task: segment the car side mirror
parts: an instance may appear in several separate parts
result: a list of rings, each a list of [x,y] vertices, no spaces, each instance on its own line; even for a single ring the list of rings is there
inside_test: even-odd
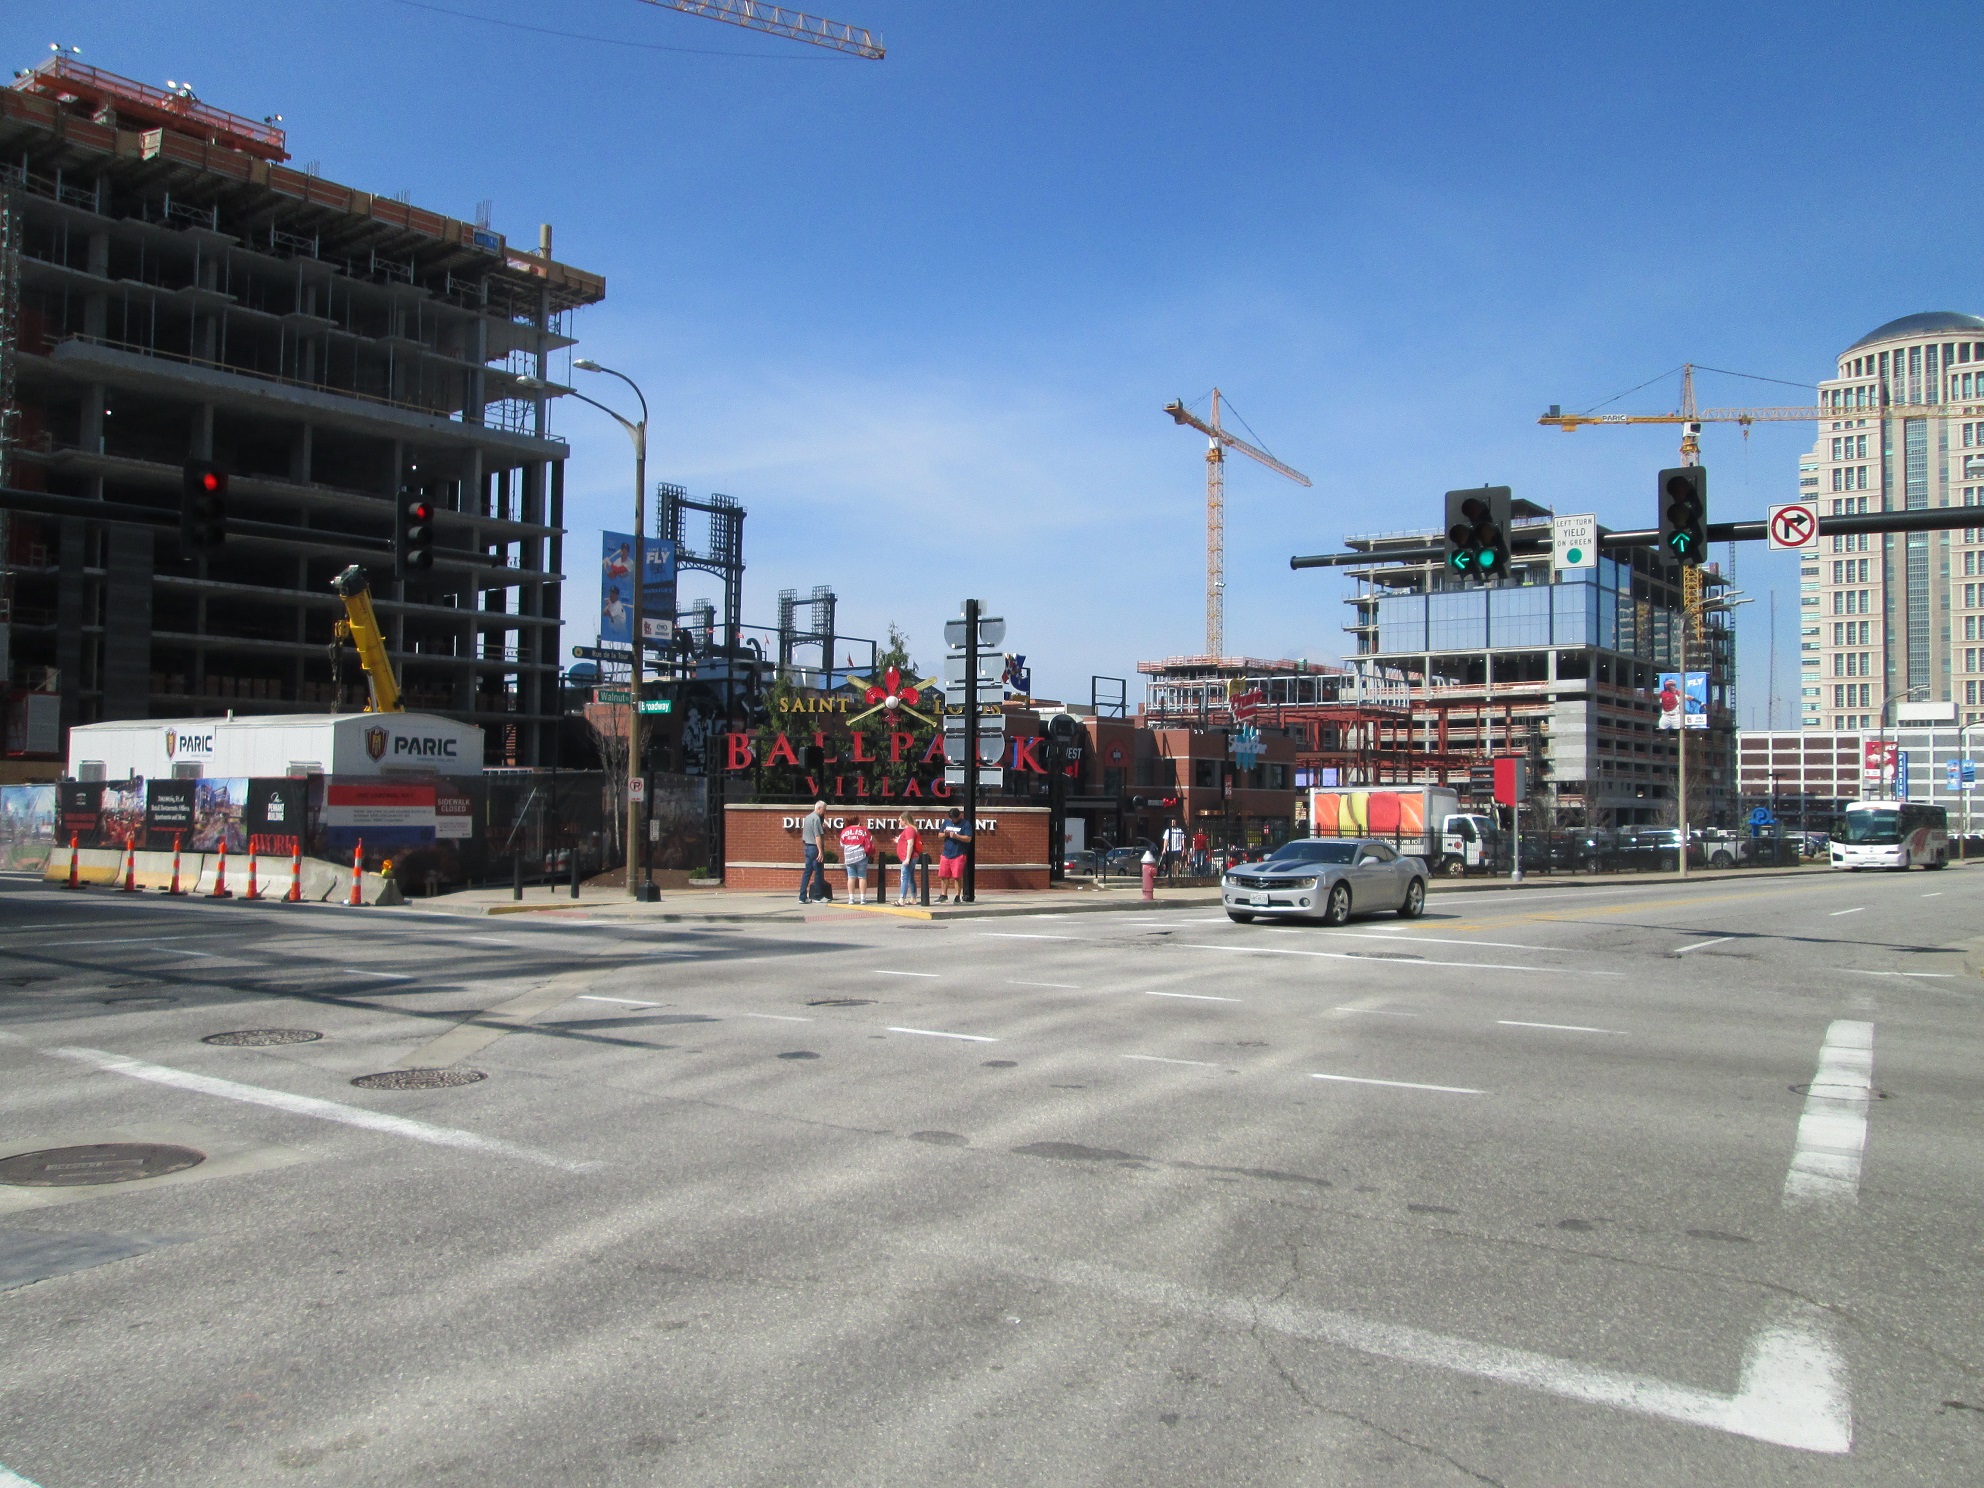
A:
[[[1367,855],[1359,859],[1358,866],[1367,866],[1376,864],[1381,861],[1374,855]]]

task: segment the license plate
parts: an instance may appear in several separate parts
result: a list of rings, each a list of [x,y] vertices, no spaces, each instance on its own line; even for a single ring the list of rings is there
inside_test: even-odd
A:
[[[1269,907],[1270,903],[1270,898],[1266,895],[1256,895],[1251,898],[1250,903],[1252,907],[1261,908]]]

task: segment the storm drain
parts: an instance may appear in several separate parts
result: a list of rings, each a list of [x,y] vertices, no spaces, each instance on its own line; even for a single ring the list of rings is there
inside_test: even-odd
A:
[[[874,999],[835,997],[808,1000],[805,1005],[817,1007],[853,1007],[874,1005]]]
[[[0,1159],[0,1184],[40,1187],[60,1187],[110,1184],[154,1177],[191,1168],[205,1161],[205,1154],[190,1148],[163,1144],[111,1143],[42,1150]]]
[[[273,1028],[232,1031],[206,1036],[201,1042],[211,1045],[235,1047],[268,1047],[306,1043],[319,1040],[324,1035],[314,1030]]]
[[[349,1082],[354,1086],[370,1089],[405,1090],[459,1087],[487,1079],[485,1072],[462,1068],[416,1068],[389,1071],[356,1077]]]

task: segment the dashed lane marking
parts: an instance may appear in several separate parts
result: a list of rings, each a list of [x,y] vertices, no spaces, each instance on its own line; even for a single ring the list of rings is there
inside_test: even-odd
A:
[[[1073,936],[1032,933],[1006,932],[977,932],[981,938],[996,938],[1034,940],[1073,941],[1081,938]]]
[[[1690,944],[1676,949],[1674,955],[1681,955],[1712,946],[1728,942],[1736,938],[1733,936],[1723,936]]]
[[[1865,911],[1865,906],[1860,906],[1831,912],[1829,917],[1837,917]]]
[[[1164,997],[1187,1000],[1197,1000],[1234,1003],[1239,1003],[1243,999],[1205,994],[1192,994],[1146,990],[1144,995]]]
[[[953,1032],[928,1030],[906,1027],[890,1026],[887,1031],[892,1032],[976,1042],[998,1042],[998,1038]]]
[[[416,979],[413,975],[375,971],[359,968],[339,968],[340,974],[361,976],[377,979],[401,981],[410,981]]]
[[[1079,986],[1072,984],[1064,984],[1035,981],[1015,980],[1010,980],[1005,984],[1009,985],[1066,990],[1082,990]]]
[[[929,979],[936,979],[941,975],[936,973],[926,973],[885,969],[875,969],[872,974]]]
[[[1433,1092],[1475,1095],[1486,1094],[1483,1090],[1465,1087],[1452,1087],[1443,1085],[1401,1081],[1312,1072],[1309,1077],[1320,1080],[1335,1082],[1429,1091]]]
[[[1142,1062],[1151,1062],[1192,1067],[1222,1069],[1226,1067],[1215,1063],[1200,1061],[1134,1054],[1124,1054],[1121,1058]]]
[[[37,1488],[36,1484],[0,1465],[0,1488]]]
[[[1408,1018],[1415,1018],[1421,1015],[1416,1013],[1374,1008],[1366,1008],[1347,1005],[1341,1005],[1331,1009],[1335,1013],[1349,1013]]]
[[[663,1005],[659,1003],[595,994],[578,994],[578,999],[644,1008],[655,1008]]]
[[[1453,962],[1424,959],[1416,959],[1392,964],[1413,968],[1442,967],[1475,970],[1498,970],[1561,975],[1618,977],[1626,974],[1583,967],[1573,968],[1555,968],[1524,964]],[[1388,963],[1349,953],[1304,950],[1253,945],[1239,946],[1181,943],[1182,948],[1248,954],[1287,955],[1329,959],[1357,960],[1361,965],[1382,966]]]
[[[1784,1208],[1855,1205],[1868,1127],[1874,1024],[1865,1021],[1837,1020],[1829,1025],[1797,1129],[1794,1151],[1783,1189]]]
[[[156,1065],[89,1048],[65,1047],[44,1051],[54,1056],[90,1065],[102,1071],[173,1088],[406,1138],[427,1144],[528,1161],[572,1173],[595,1171],[601,1164],[594,1162],[573,1162],[540,1151],[480,1135],[325,1100]]]
[[[1892,976],[1922,979],[1953,979],[1957,974],[1947,973],[1914,972],[1894,970],[1875,970],[1856,968],[1839,968],[1846,973],[1875,976]]]
[[[1560,1025],[1551,1023],[1531,1022],[1516,1020],[1497,1020],[1499,1026],[1505,1026],[1560,1031],[1570,1031],[1586,1033],[1622,1035],[1625,1031],[1575,1025]]]

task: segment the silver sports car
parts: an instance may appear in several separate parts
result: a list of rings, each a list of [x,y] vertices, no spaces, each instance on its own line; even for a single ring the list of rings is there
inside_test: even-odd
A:
[[[1223,904],[1231,920],[1247,923],[1259,916],[1315,919],[1331,925],[1343,924],[1354,911],[1391,910],[1408,919],[1423,913],[1428,873],[1421,858],[1401,855],[1382,839],[1298,839],[1285,844],[1263,862],[1236,865],[1221,878]]]

